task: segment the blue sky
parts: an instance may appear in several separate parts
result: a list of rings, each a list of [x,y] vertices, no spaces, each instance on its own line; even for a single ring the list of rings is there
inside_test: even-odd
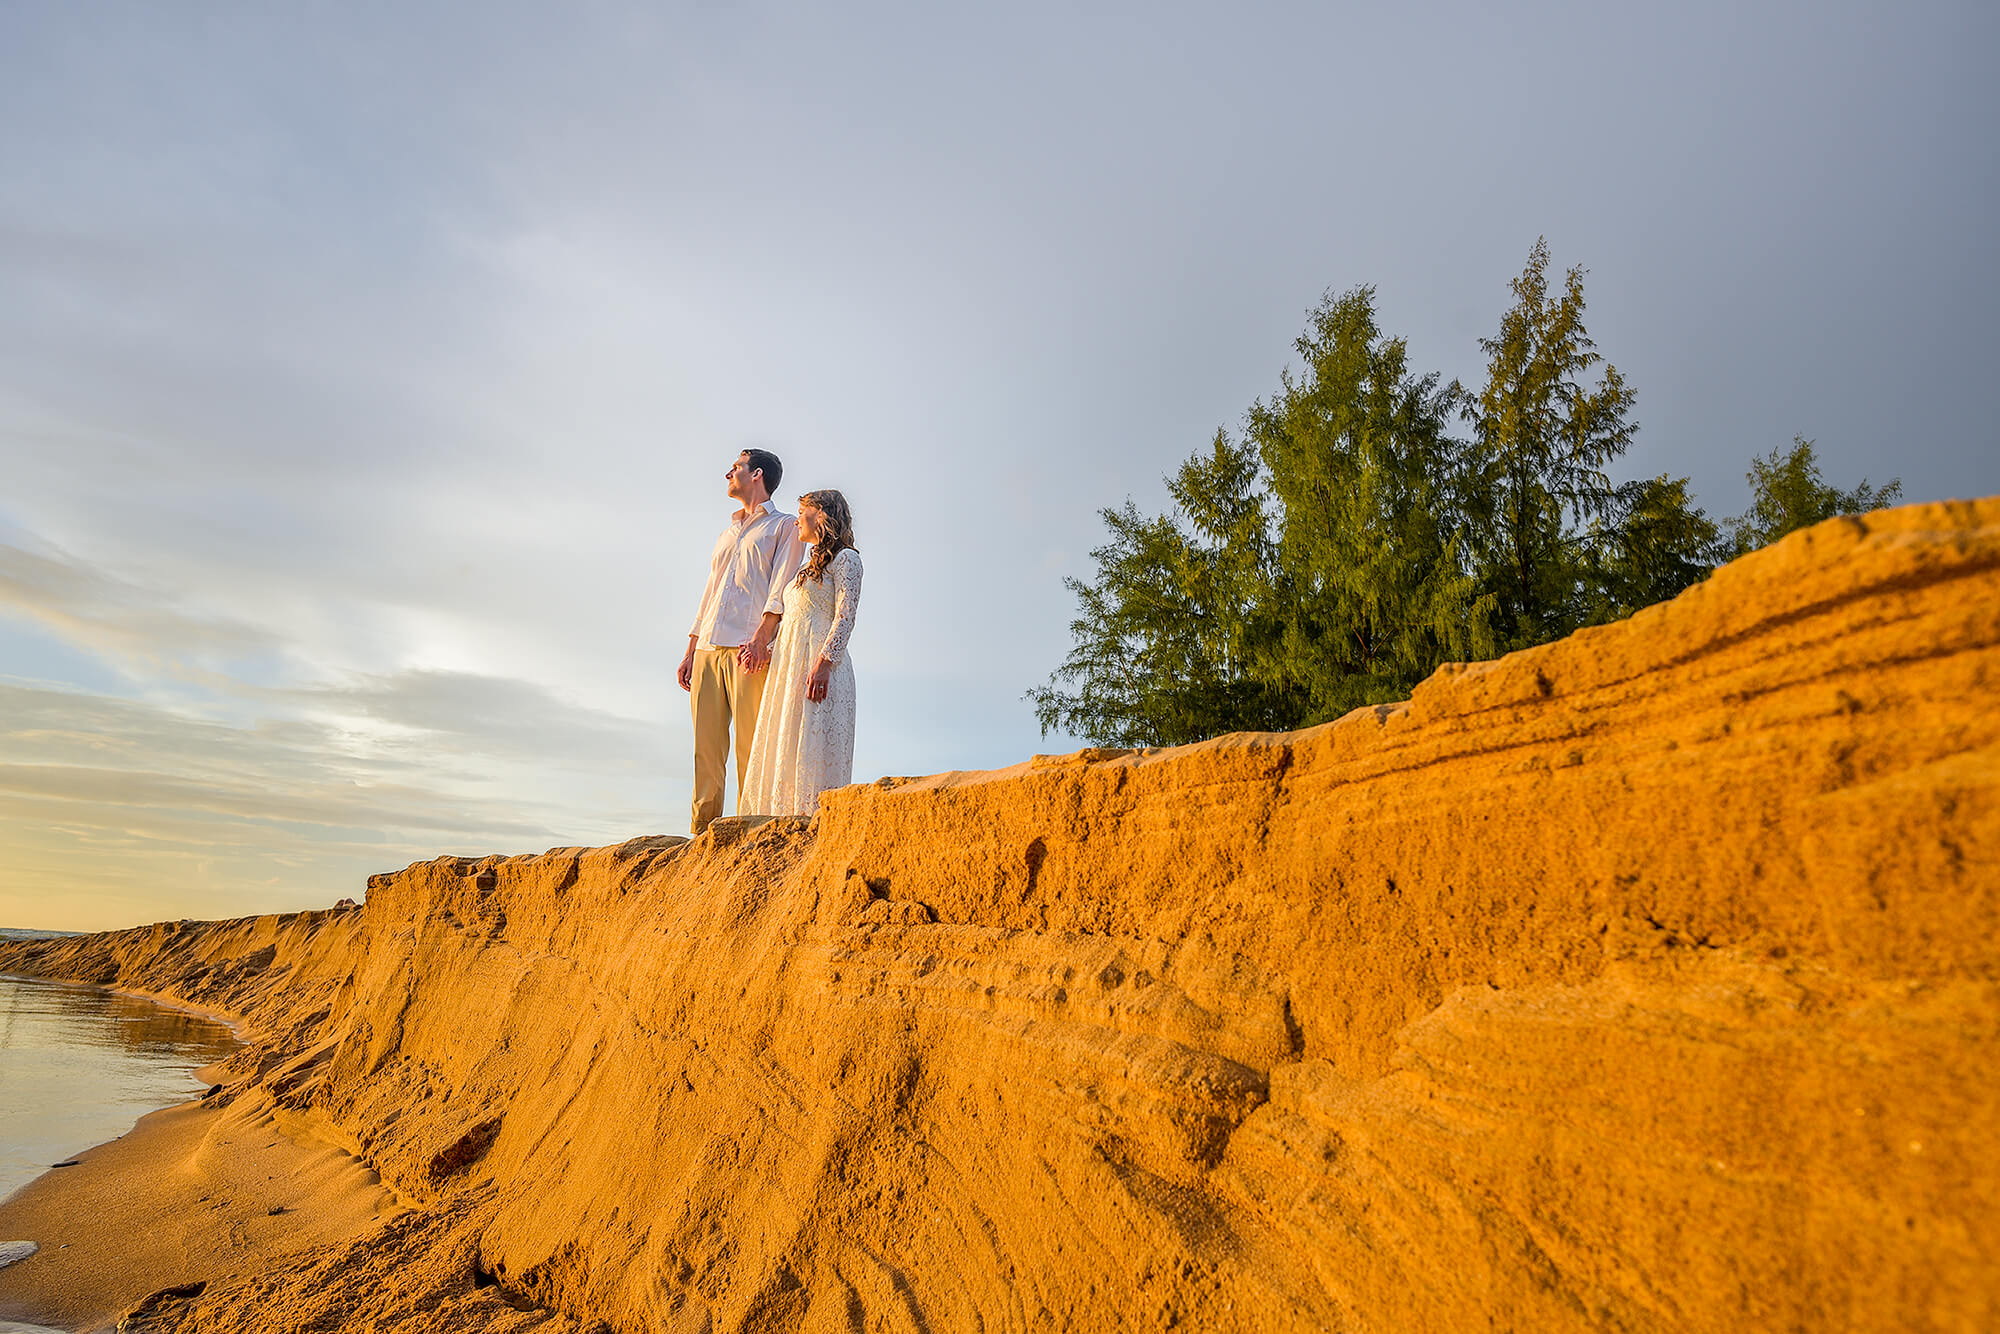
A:
[[[1588,272],[1591,333],[1638,391],[1639,438],[1623,473],[1686,473],[1711,514],[1740,511],[1749,455],[1810,435],[1837,483],[1901,476],[1909,500],[2000,491],[1986,386],[1996,359],[1994,7],[1969,4],[1096,6],[150,5],[14,3],[0,13],[0,923],[86,928],[319,905],[417,857],[602,842],[685,827],[688,726],[672,673],[726,501],[720,475],[739,447],[761,443],[787,460],[781,503],[822,485],[850,495],[868,575],[854,653],[861,697],[856,777],[1002,765],[1069,742],[1040,736],[1021,694],[1061,660],[1071,608],[1061,578],[1086,572],[1102,506],[1163,503],[1162,474],[1271,390],[1319,294],[1367,282],[1418,364],[1469,380],[1535,237]]]

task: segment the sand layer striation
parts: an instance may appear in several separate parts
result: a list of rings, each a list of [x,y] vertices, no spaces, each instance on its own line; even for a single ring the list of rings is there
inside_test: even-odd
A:
[[[1439,673],[1411,698],[1298,734],[1240,735],[1162,752],[1084,751],[996,771],[880,781],[831,794],[815,821],[723,822],[707,835],[516,857],[444,858],[371,880],[365,908],[224,923],[184,923],[0,950],[0,967],[141,989],[242,1015],[257,1037],[216,1099],[253,1099],[366,1162],[408,1208],[368,1232],[151,1305],[147,1328],[617,1331],[1982,1329],[2000,1327],[2000,942],[2000,500],[1915,507],[1820,525],[1732,565],[1673,602],[1550,646]]]

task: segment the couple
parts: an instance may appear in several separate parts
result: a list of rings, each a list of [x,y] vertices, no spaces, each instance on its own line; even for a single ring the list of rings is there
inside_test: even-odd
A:
[[[803,493],[794,520],[770,503],[782,475],[782,463],[768,450],[744,450],[726,474],[727,494],[741,505],[715,545],[707,584],[678,673],[679,685],[690,692],[694,735],[694,780],[691,832],[698,836],[721,813],[732,723],[740,815],[812,815],[820,792],[850,782],[855,710],[854,678],[844,652],[854,624],[862,573],[848,504],[837,489]]]

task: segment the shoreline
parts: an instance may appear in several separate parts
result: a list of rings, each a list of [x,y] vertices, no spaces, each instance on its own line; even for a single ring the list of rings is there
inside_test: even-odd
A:
[[[180,1066],[179,1087],[156,1089],[151,1098],[106,1100],[102,1095],[71,1104],[66,1115],[45,1116],[40,1120],[55,1133],[37,1136],[31,1124],[26,1142],[17,1141],[8,1152],[24,1158],[19,1151],[32,1150],[47,1154],[37,1167],[32,1158],[8,1161],[0,1180],[0,1206],[53,1172],[79,1160],[82,1155],[128,1135],[145,1116],[208,1097],[227,1076],[230,1063],[253,1045],[245,1023],[227,1012],[136,989],[116,987],[88,981],[0,971],[0,984],[61,988],[142,1001],[148,1008],[195,1017],[225,1029],[233,1050],[199,1065]],[[98,1117],[84,1110],[88,1107],[123,1115]],[[76,1139],[61,1131],[64,1126],[76,1132]],[[0,1244],[21,1239],[0,1237]]]
[[[74,1155],[77,1166],[46,1172],[0,1203],[0,1236],[37,1243],[37,1253],[0,1270],[0,1320],[24,1321],[64,1330],[92,1332],[110,1328],[131,1306],[161,1289],[252,1274],[295,1252],[361,1235],[399,1216],[406,1208],[367,1166],[336,1145],[300,1133],[305,1127],[258,1096],[220,1105],[198,1099],[149,1112],[124,1134]]]

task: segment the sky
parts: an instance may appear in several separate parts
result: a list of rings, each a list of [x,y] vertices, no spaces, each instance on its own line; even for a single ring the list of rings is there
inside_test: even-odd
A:
[[[1637,391],[1638,442],[1615,475],[1685,474],[1712,516],[1742,511],[1748,458],[1807,435],[1836,485],[1898,477],[1910,502],[2000,492],[1988,385],[2000,356],[1996,165],[2000,8],[1987,3],[1093,5],[106,4],[0,3],[0,925],[80,929],[291,910],[361,895],[366,875],[437,855],[530,851],[686,830],[691,732],[674,673],[729,500],[722,473],[751,444],[785,459],[779,505],[822,486],[847,493],[867,574],[851,648],[860,693],[855,778],[1001,766],[1078,743],[1039,732],[1024,695],[1059,663],[1104,506],[1164,507],[1163,475],[1274,389],[1321,294],[1371,283],[1382,323],[1423,367],[1471,382],[1535,238],[1586,275],[1590,333]]]

